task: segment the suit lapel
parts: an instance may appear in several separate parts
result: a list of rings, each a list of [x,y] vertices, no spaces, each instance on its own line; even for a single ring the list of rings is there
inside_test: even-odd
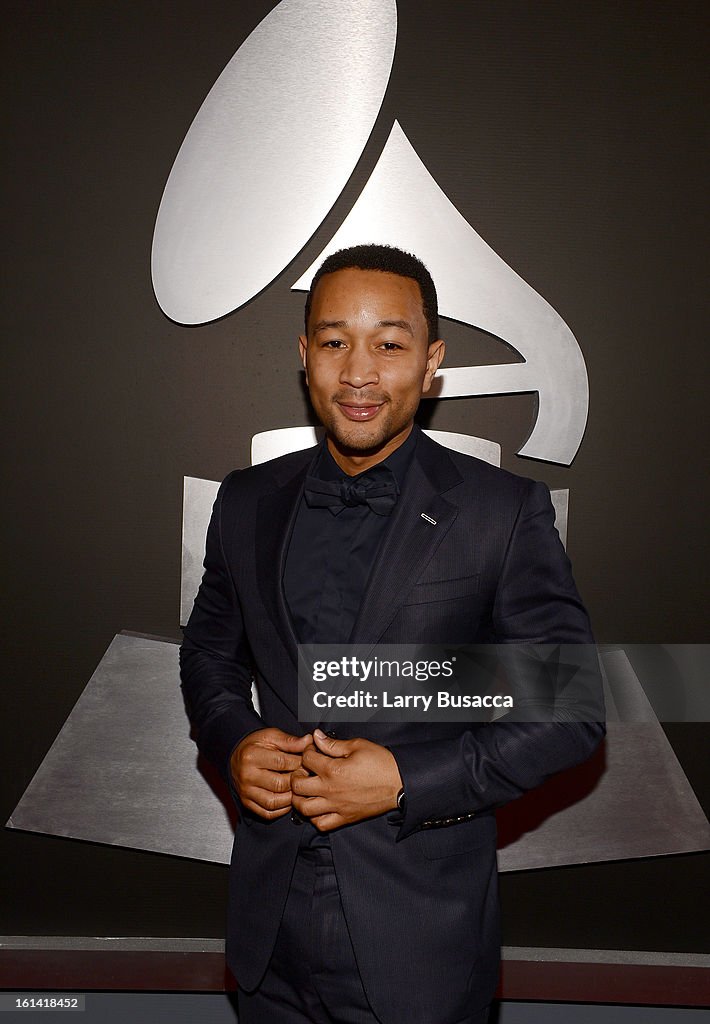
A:
[[[401,494],[393,512],[366,587],[350,639],[351,643],[375,644],[383,635],[404,602],[411,587],[422,573],[457,517],[458,508],[441,495],[461,481],[461,476],[445,450],[421,433]]]
[[[283,580],[286,556],[302,493],[304,482],[317,454],[318,448],[303,453],[304,460],[294,475],[293,467],[281,477],[276,477],[274,489],[261,497],[257,506],[256,563],[259,591],[268,612],[294,664],[297,665],[297,639],[284,593]]]

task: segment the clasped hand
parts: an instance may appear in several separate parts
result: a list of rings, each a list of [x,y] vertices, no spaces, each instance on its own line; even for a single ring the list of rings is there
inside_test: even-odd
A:
[[[293,808],[302,816],[309,818],[317,829],[324,832],[384,813],[396,807],[397,795],[402,784],[395,758],[387,748],[362,738],[343,740],[329,738],[320,730],[297,737],[276,728],[267,728],[250,733],[233,751],[230,768],[235,787],[243,806],[263,819],[272,820],[285,815]]]

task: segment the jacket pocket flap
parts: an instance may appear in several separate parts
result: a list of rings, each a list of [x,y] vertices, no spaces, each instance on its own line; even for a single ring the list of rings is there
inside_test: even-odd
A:
[[[424,582],[414,585],[407,595],[404,605],[442,601],[465,597],[476,594],[479,588],[480,573],[469,576],[451,579]]]

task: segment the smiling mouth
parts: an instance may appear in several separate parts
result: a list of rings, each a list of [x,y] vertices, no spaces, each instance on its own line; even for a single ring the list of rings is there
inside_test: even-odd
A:
[[[371,419],[376,416],[384,403],[375,404],[369,403],[351,403],[337,402],[338,407],[347,418],[354,421],[363,421]]]

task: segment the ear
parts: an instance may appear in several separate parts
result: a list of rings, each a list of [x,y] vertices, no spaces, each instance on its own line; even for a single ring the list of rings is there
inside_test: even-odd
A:
[[[308,385],[307,351],[307,337],[304,335],[299,335],[298,341],[300,358],[302,362],[306,375],[306,382]]]
[[[431,386],[435,374],[443,359],[445,352],[445,342],[441,339],[439,339],[429,345],[428,350],[426,369],[422,386],[422,393],[428,392]]]

